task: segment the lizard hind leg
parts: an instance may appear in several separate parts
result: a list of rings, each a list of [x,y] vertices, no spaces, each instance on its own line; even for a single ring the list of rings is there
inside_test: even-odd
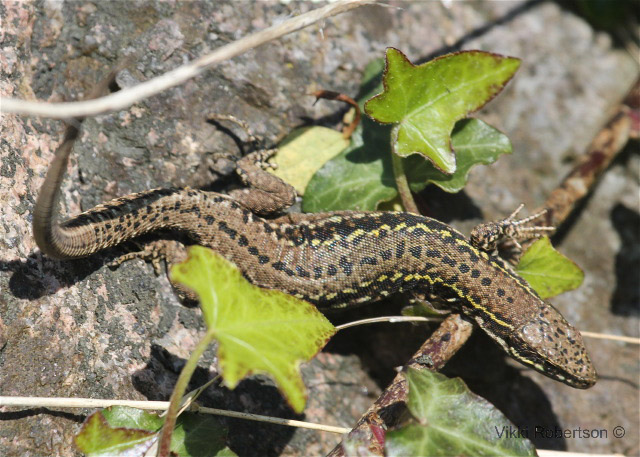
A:
[[[110,267],[116,267],[129,260],[137,259],[141,259],[152,264],[156,276],[166,273],[162,265],[163,261],[167,267],[166,271],[167,277],[172,266],[187,259],[186,247],[178,241],[161,239],[145,243],[141,250],[127,253],[118,257],[107,265]],[[194,292],[178,283],[175,282],[169,277],[170,282],[181,301],[185,302],[193,302],[197,301],[197,296]]]
[[[135,259],[141,259],[152,264],[155,274],[160,275],[163,271],[162,264],[163,260],[169,266],[181,262],[187,258],[186,250],[183,244],[174,240],[159,239],[144,244],[139,251],[129,252],[120,256],[108,264],[109,267],[116,267],[127,261]]]

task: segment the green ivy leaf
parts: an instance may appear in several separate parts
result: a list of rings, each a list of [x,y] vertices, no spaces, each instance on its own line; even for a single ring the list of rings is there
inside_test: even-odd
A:
[[[368,119],[364,119],[362,128],[358,128],[354,134],[351,146],[324,165],[313,177],[309,183],[303,201],[303,211],[310,212],[349,210],[373,211],[383,203],[393,200],[397,195],[389,153],[390,127],[377,125]],[[448,192],[457,192],[463,188],[466,183],[471,168],[478,164],[491,164],[501,155],[511,153],[512,149],[509,139],[496,129],[477,119],[464,119],[457,123],[452,134],[452,142],[457,152],[458,166],[454,174],[448,175],[439,171],[429,162],[417,155],[411,156],[403,160],[406,173],[412,191],[418,192],[431,183]],[[366,140],[362,140],[364,131]]]
[[[132,429],[139,429],[151,432],[159,432],[164,420],[157,415],[140,409],[122,406],[116,406],[107,408],[99,412],[105,419],[109,426]]]
[[[133,408],[114,406],[92,414],[85,422],[75,438],[76,445],[80,451],[91,457],[113,457],[117,456],[142,457],[157,439],[164,420],[157,415]],[[227,430],[218,419],[212,416],[189,413],[183,413],[178,419],[175,430],[172,436],[171,451],[181,457],[211,457],[236,456],[225,444]]]
[[[404,160],[404,167],[412,192],[419,192],[431,182],[447,192],[454,193],[460,191],[466,184],[469,173],[472,167],[478,164],[490,164],[496,161],[500,155],[512,153],[511,143],[507,136],[480,120],[476,119],[464,119],[456,123],[451,138],[453,147],[456,152],[457,169],[453,174],[446,174],[437,169],[431,162],[425,160],[419,155],[410,156]]]
[[[383,77],[384,91],[365,103],[365,112],[380,123],[397,124],[392,130],[393,151],[402,158],[417,153],[428,159],[444,173],[451,174],[456,171],[456,159],[452,149],[450,135],[455,123],[483,106],[503,89],[520,65],[519,59],[478,51],[465,51],[443,56],[421,65],[414,66],[401,51],[388,47],[386,56],[387,62]]]
[[[397,194],[392,169],[390,152],[390,128],[386,126],[379,126],[369,119],[364,118],[352,136],[350,146],[324,165],[311,179],[306,189],[302,207],[304,212],[336,211],[349,209],[366,211],[375,210],[379,203],[393,199]]]
[[[171,450],[176,453],[181,457],[215,457],[233,457],[238,455],[226,446],[227,430],[218,419],[209,415],[190,413],[182,413],[178,418],[175,428],[172,435],[172,441]]]
[[[135,456],[139,455],[142,456],[153,444],[157,437],[157,433],[142,430],[117,427],[111,427],[107,422],[101,412],[97,412],[88,417],[81,429],[75,438],[75,444],[79,450],[90,457],[96,457],[119,456],[127,453]]]
[[[554,249],[548,237],[543,237],[532,244],[522,256],[516,268],[517,271],[543,299],[549,298],[564,292],[575,289],[582,284],[584,277],[583,271],[572,261]]]
[[[327,162],[313,177],[306,188],[302,207],[305,212],[352,210],[372,211],[397,197],[391,161],[391,126],[379,124],[366,117],[354,133],[349,147]],[[457,169],[453,175],[442,173],[420,155],[412,155],[402,161],[412,190],[418,192],[430,183],[437,185],[447,192],[457,192],[465,185],[470,170],[475,164],[491,164],[502,154],[511,152],[510,140],[502,133],[479,120],[465,120],[456,123],[451,136],[451,142],[457,154]],[[365,67],[358,102],[362,106],[367,98],[382,91],[381,70],[384,62],[378,58]],[[312,157],[318,153],[314,148],[306,151]]]
[[[386,453],[387,457],[414,455],[442,456],[463,455],[486,456],[536,456],[535,448],[527,438],[509,436],[509,431],[518,430],[501,412],[484,399],[472,393],[460,379],[449,379],[438,373],[409,369],[406,374],[409,390],[407,406],[416,421],[399,429],[386,433]]]
[[[214,332],[219,345],[218,352],[219,365],[226,385],[233,389],[241,379],[249,374],[264,373],[271,375],[295,411],[300,412],[305,408],[305,389],[299,370],[299,364],[310,359],[324,346],[335,330],[328,320],[311,304],[279,291],[261,289],[249,283],[234,265],[209,249],[199,246],[189,248],[189,257],[186,261],[174,266],[171,271],[171,278],[196,292],[200,299],[204,319],[210,330]]]

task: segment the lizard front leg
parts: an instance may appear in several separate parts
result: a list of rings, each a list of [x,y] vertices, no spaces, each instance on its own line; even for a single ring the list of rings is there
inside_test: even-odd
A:
[[[524,206],[522,203],[511,215],[504,219],[481,224],[477,225],[472,231],[470,236],[470,240],[473,245],[488,252],[494,251],[501,242],[508,240],[514,241],[517,250],[521,251],[522,247],[518,242],[542,236],[546,232],[551,232],[555,230],[555,227],[539,226],[526,227],[525,224],[539,218],[546,213],[546,209],[528,217],[518,220],[514,219]]]

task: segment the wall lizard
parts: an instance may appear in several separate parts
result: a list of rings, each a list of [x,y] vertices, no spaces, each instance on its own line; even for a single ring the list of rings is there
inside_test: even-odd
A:
[[[33,221],[34,237],[42,252],[50,257],[65,259],[85,257],[146,233],[166,229],[186,234],[194,243],[209,247],[235,263],[252,283],[263,288],[277,289],[311,302],[321,309],[341,307],[381,299],[394,293],[435,294],[448,298],[453,308],[474,321],[514,359],[550,377],[576,388],[587,388],[595,384],[597,377],[579,332],[550,304],[545,301],[499,257],[491,255],[449,226],[431,218],[403,212],[339,212],[315,214],[292,213],[273,218],[294,202],[296,194],[292,187],[265,171],[259,163],[267,157],[254,152],[238,161],[237,170],[247,188],[232,191],[228,195],[192,189],[154,189],[113,200],[62,222],[56,221],[60,186],[72,146],[78,135],[78,125],[69,127],[49,169],[35,206]]]

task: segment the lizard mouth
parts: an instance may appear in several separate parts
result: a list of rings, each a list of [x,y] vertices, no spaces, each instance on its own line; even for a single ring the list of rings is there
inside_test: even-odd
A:
[[[584,346],[575,345],[572,353],[565,353],[563,347],[560,351],[563,355],[552,358],[547,357],[550,353],[547,351],[541,354],[528,350],[518,350],[518,344],[512,344],[509,349],[509,353],[517,360],[527,366],[532,368],[546,376],[578,389],[586,389],[592,387],[597,381],[597,373],[592,363],[589,358]]]

